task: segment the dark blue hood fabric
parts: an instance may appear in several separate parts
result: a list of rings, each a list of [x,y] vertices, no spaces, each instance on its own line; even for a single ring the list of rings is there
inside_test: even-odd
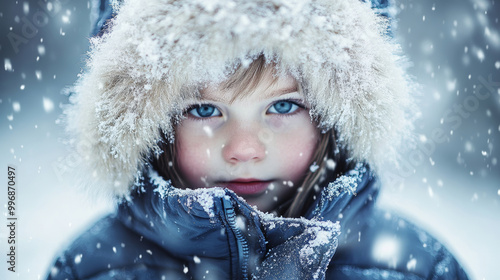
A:
[[[109,0],[92,0],[91,11],[91,19],[90,17],[91,24],[91,36],[100,36],[104,33],[107,28],[107,22],[114,17],[114,13],[113,8]]]
[[[379,188],[376,179],[364,165],[360,165],[326,186],[303,218],[279,218],[273,215],[259,212],[229,190],[217,188],[194,190],[181,190],[173,187],[151,170],[147,171],[129,198],[118,205],[116,213],[103,218],[82,235],[58,258],[48,274],[48,279],[391,279],[467,279],[466,275],[450,253],[438,242],[421,230],[392,214],[374,208],[374,202]]]

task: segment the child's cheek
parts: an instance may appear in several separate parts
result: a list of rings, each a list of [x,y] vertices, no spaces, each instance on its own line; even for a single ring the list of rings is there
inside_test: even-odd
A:
[[[210,160],[212,154],[212,150],[210,146],[209,138],[205,135],[195,128],[189,126],[185,126],[177,130],[177,162],[180,174],[190,186],[190,188],[194,188],[205,187],[206,176],[209,174]]]
[[[269,117],[268,124],[272,130],[277,131],[278,131],[282,130],[284,125],[283,118],[281,117],[275,116]]]
[[[287,158],[283,159],[283,162],[288,163],[287,169],[293,174],[297,174],[297,177],[292,178],[295,179],[301,174],[304,174],[304,172],[308,167],[309,164],[312,159],[313,150],[316,146],[316,141],[304,141],[304,138],[301,139],[294,139],[288,143],[288,149],[283,149],[283,153],[288,150]]]
[[[278,153],[278,161],[282,163],[283,172],[287,173],[291,181],[299,181],[309,169],[314,152],[318,146],[319,133],[315,127],[311,123],[304,122],[303,125],[291,130],[284,134],[280,135],[277,143]]]
[[[312,126],[308,112],[308,111],[300,109],[302,110],[291,115],[282,115],[276,114],[270,115],[267,119],[267,123],[268,127],[277,133],[288,133],[293,134],[297,136],[304,134],[304,130],[309,130]]]

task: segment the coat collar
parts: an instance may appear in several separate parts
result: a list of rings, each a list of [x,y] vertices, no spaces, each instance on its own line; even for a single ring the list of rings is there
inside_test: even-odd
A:
[[[344,228],[367,205],[366,200],[374,195],[378,189],[375,185],[373,176],[365,165],[358,166],[328,185],[303,218],[282,218],[263,213],[250,206],[242,199],[229,190],[220,188],[199,189],[193,190],[176,188],[162,178],[152,169],[146,171],[130,197],[119,204],[118,217],[125,225],[153,242],[185,263],[187,270],[194,274],[204,272],[208,269],[212,275],[225,278],[235,278],[230,275],[231,269],[238,260],[238,245],[232,236],[232,228],[228,225],[227,204],[234,210],[236,224],[245,237],[249,250],[248,268],[251,273],[284,273],[285,271],[276,272],[265,265],[274,262],[273,255],[295,256],[287,259],[288,265],[280,266],[296,276],[303,272],[297,270],[324,272],[337,247],[340,231],[339,222]]]

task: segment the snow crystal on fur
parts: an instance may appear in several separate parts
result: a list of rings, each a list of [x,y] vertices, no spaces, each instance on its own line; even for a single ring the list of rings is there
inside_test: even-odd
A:
[[[386,23],[383,17],[376,16],[368,4],[357,1],[333,0],[178,0],[151,0],[146,2],[138,0],[126,0],[119,6],[116,18],[109,25],[109,31],[100,38],[93,40],[87,69],[78,82],[71,100],[72,105],[65,110],[69,131],[75,136],[75,143],[90,170],[89,184],[100,188],[104,186],[116,195],[126,195],[138,173],[143,168],[149,154],[158,149],[157,144],[163,132],[173,139],[173,121],[183,109],[185,100],[198,98],[200,88],[208,82],[221,82],[239,65],[247,65],[260,54],[276,62],[281,70],[291,73],[300,83],[312,108],[311,115],[320,119],[320,129],[336,129],[339,133],[339,144],[344,146],[353,159],[369,163],[377,171],[384,161],[395,159],[398,145],[410,126],[405,110],[411,105],[405,75],[399,64],[398,47],[385,35]]]

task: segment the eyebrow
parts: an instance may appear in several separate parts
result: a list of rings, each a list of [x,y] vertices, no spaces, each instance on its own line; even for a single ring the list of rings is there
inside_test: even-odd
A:
[[[285,94],[292,93],[298,91],[298,88],[295,84],[294,86],[286,88],[276,90],[271,92],[270,96],[268,97],[277,97]]]
[[[272,98],[277,97],[290,93],[297,92],[298,90],[298,86],[294,85],[294,86],[289,87],[276,90],[272,91],[266,98]],[[223,98],[219,98],[218,96],[203,96],[200,101],[210,101],[219,102],[223,103],[228,101]]]

